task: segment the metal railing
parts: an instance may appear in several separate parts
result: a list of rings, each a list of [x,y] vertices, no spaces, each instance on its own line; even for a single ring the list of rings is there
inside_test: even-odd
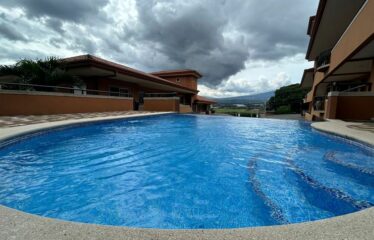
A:
[[[43,92],[49,92],[69,94],[76,95],[97,95],[101,96],[124,97],[131,97],[133,96],[129,93],[123,93],[110,91],[106,91],[91,89],[85,89],[77,87],[66,87],[58,86],[44,85],[34,84],[14,83],[0,82],[0,90],[11,90],[20,91]]]
[[[145,92],[144,97],[150,98],[165,97],[176,97],[177,95],[177,93],[175,92],[171,92],[173,93],[146,93]]]
[[[316,111],[324,111],[325,109],[325,102],[326,98],[324,97],[315,97],[313,103],[313,109]]]
[[[365,87],[366,87],[370,84],[364,84],[360,85],[353,87],[347,89],[342,91],[343,92],[353,92],[351,91],[359,89]]]
[[[321,67],[326,66],[330,64],[331,50],[332,49],[327,49],[329,50],[324,50],[326,51],[321,52],[316,61],[316,65],[317,69]]]

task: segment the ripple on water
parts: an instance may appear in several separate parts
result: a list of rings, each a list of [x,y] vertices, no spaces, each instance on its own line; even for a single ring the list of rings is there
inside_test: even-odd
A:
[[[241,118],[177,115],[168,115],[141,119],[92,124],[52,131],[30,137],[0,148],[0,203],[13,208],[40,215],[74,221],[122,226],[156,228],[228,228],[270,225],[301,222],[325,218],[355,211],[372,205],[374,193],[371,172],[374,167],[373,152],[339,139],[320,134],[310,129],[309,125],[302,122]]]

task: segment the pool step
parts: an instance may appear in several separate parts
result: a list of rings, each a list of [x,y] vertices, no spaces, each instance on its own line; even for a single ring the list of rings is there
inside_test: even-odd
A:
[[[255,156],[249,161],[248,166],[249,171],[250,175],[250,183],[254,191],[264,202],[270,209],[270,214],[273,219],[280,224],[286,224],[290,223],[286,218],[283,211],[276,203],[272,201],[272,199],[267,196],[265,192],[261,189],[261,184],[256,177],[257,165],[257,156]]]
[[[366,174],[361,174],[355,170],[353,172],[351,168],[343,167],[325,159],[325,154],[313,149],[309,149],[307,154],[303,153],[301,154],[295,153],[295,156],[289,160],[290,165],[292,165],[296,173],[301,173],[305,174],[304,179],[309,178],[316,182],[327,191],[334,190],[338,197],[347,196],[346,200],[351,199],[350,202],[360,209],[367,207],[372,206],[374,202],[374,198],[373,181],[373,177]],[[339,188],[339,193],[335,191]],[[356,199],[359,199],[363,201],[354,200]]]
[[[335,199],[336,203],[325,201],[317,201],[321,199],[315,199],[317,204],[319,204],[321,208],[330,209],[338,215],[364,209],[374,205],[369,201],[355,199],[355,197],[362,198],[363,191],[371,191],[367,189],[362,189],[362,186],[355,183],[331,171],[327,171],[321,162],[316,159],[310,159],[307,161],[301,161],[296,156],[293,158],[286,158],[291,170],[305,183],[310,187],[312,191],[318,192],[328,198],[323,200]],[[340,183],[347,184],[344,186]],[[345,208],[348,211],[344,211]]]
[[[374,176],[374,169],[369,166],[365,166],[365,161],[362,160],[370,157],[366,156],[360,156],[360,161],[361,159],[360,165],[351,160],[351,158],[345,158],[343,161],[341,154],[331,151],[332,152],[327,152],[324,156],[324,160],[337,164],[350,169],[357,171],[361,173],[370,175]],[[372,159],[371,157],[371,161],[373,161]]]
[[[303,191],[299,188],[298,179],[290,170],[288,165],[284,160],[284,156],[282,156],[265,153],[260,156],[256,156],[250,159],[249,164],[250,181],[255,191],[264,201],[272,211],[271,216],[277,220],[281,224],[302,222],[331,217],[335,215],[335,214],[310,204],[308,198],[305,196]]]

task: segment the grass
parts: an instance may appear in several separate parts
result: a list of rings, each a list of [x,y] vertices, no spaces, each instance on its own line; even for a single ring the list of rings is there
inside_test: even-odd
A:
[[[257,110],[244,108],[216,108],[215,111],[215,113],[220,114],[226,114],[236,116],[240,113],[241,116],[246,117],[255,117],[257,113]]]

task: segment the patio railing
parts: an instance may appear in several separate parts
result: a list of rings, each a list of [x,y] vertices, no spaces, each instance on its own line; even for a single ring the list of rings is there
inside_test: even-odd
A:
[[[0,90],[11,90],[20,91],[43,92],[52,92],[68,94],[77,95],[99,95],[103,96],[122,97],[131,97],[133,96],[129,93],[123,93],[111,91],[105,91],[92,89],[88,89],[76,87],[51,86],[51,85],[28,84],[20,83],[16,83],[0,82]]]
[[[322,52],[321,52],[316,61],[316,67],[318,71],[323,71],[327,69],[330,63],[331,51],[331,49],[329,49]]]
[[[313,109],[316,111],[324,111],[325,109],[325,99],[326,101],[325,97],[315,97],[313,103]]]
[[[173,93],[146,93],[145,92],[144,97],[151,98],[167,97],[176,97],[177,95],[177,93],[175,92],[171,92]]]

